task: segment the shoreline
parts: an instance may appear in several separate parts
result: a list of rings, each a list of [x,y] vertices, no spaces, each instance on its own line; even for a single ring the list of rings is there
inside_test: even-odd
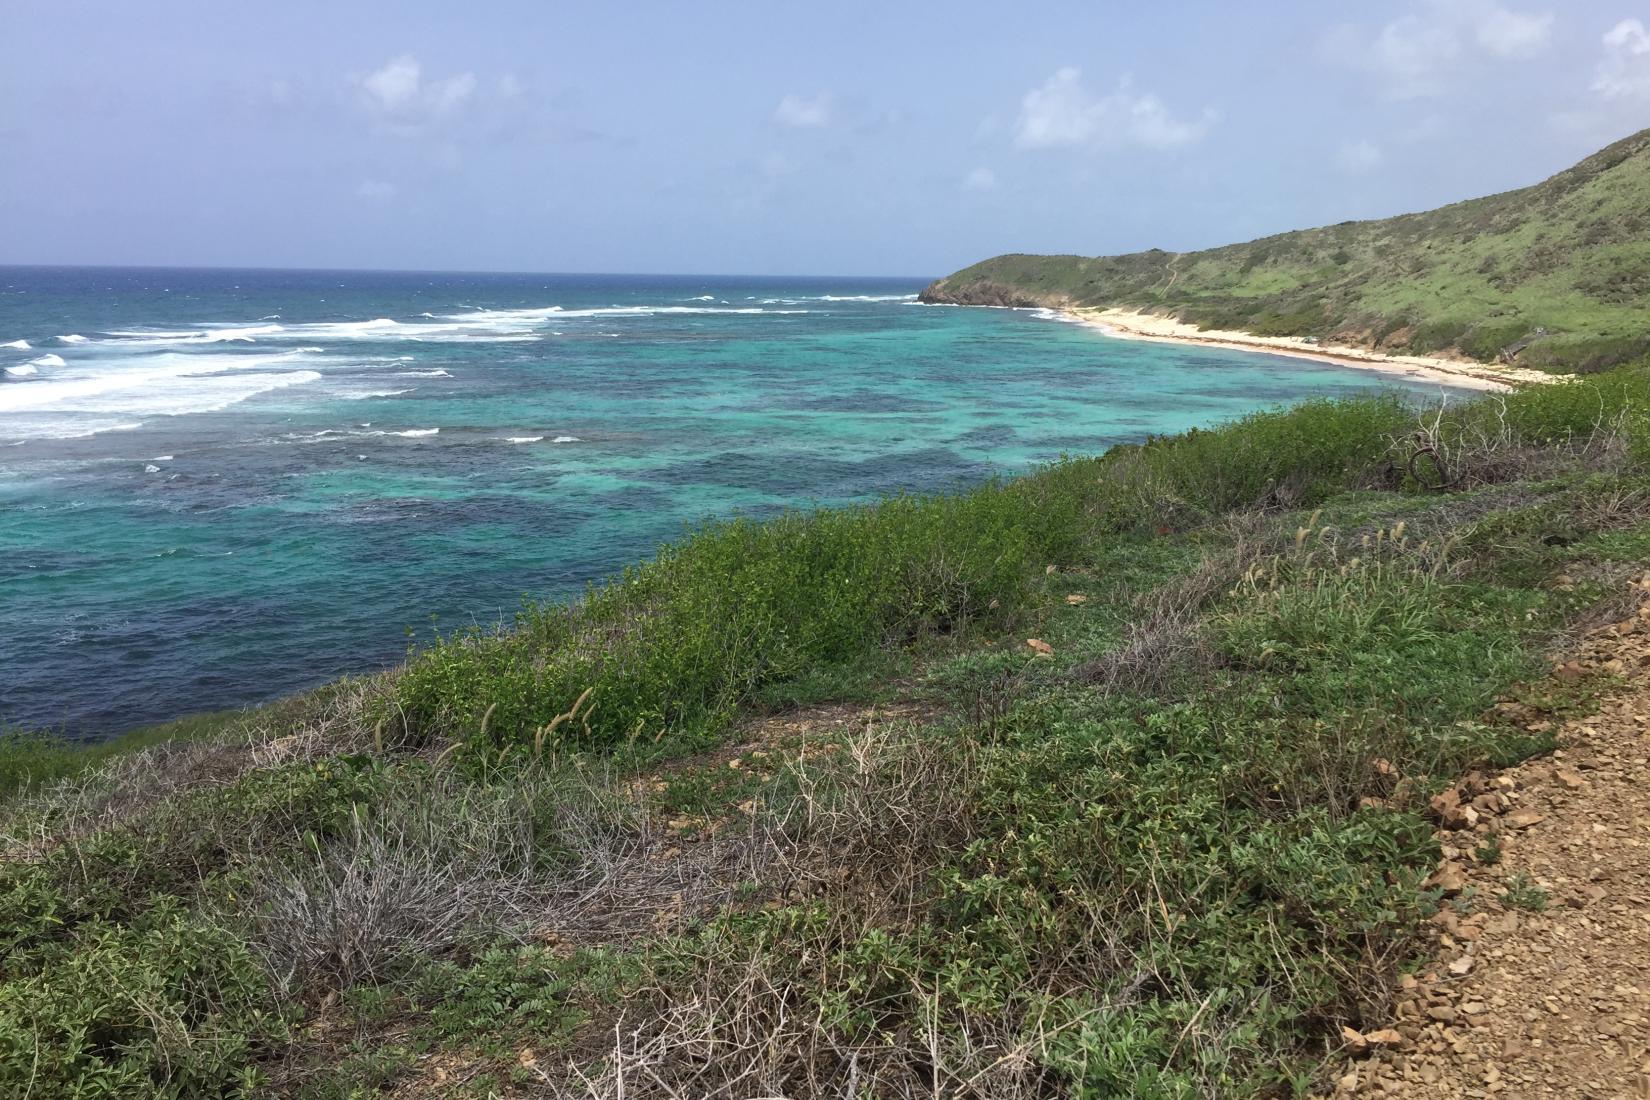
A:
[[[1199,330],[1197,326],[1160,315],[1116,308],[1073,307],[1058,311],[1075,321],[1117,339],[1167,342],[1287,356],[1377,372],[1411,380],[1429,381],[1460,388],[1491,392],[1507,392],[1520,384],[1550,383],[1561,376],[1524,368],[1495,366],[1474,361],[1417,356],[1389,355],[1351,346],[1310,344],[1300,337],[1264,337],[1241,331]]]

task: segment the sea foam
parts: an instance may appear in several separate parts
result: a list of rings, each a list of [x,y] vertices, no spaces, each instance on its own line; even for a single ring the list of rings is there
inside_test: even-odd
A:
[[[298,353],[263,355],[169,353],[143,357],[139,365],[128,359],[79,362],[49,378],[0,389],[0,414],[33,413],[6,426],[29,437],[66,438],[132,426],[131,417],[186,414],[217,411],[266,391],[318,381],[322,376],[318,371],[269,369],[309,362]],[[33,362],[41,365],[66,367],[60,357],[47,356]],[[122,420],[93,419],[118,415]]]
[[[490,324],[512,323],[517,324],[554,318],[557,322],[567,319],[602,317],[645,317],[659,315],[745,315],[807,313],[806,309],[775,310],[758,307],[731,307],[674,305],[670,306],[614,306],[568,310],[558,305],[531,309],[486,311],[446,316],[449,321]]]
[[[338,394],[339,398],[346,400],[360,400],[376,398],[385,398],[397,396],[412,392],[410,389],[398,389],[396,390],[382,390],[355,392],[346,392]]]

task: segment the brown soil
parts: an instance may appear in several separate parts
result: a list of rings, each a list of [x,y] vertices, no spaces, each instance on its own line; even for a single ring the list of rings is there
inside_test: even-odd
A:
[[[1347,1035],[1349,1058],[1334,1079],[1335,1096],[1650,1099],[1650,573],[1635,584],[1638,607],[1626,620],[1594,630],[1575,659],[1554,668],[1558,682],[1599,674],[1620,677],[1626,686],[1608,696],[1596,714],[1562,723],[1555,753],[1494,776],[1474,774],[1434,803],[1446,860],[1432,880],[1452,899],[1435,918],[1438,951],[1433,965],[1402,983],[1391,1028]],[[1506,703],[1502,708],[1537,728],[1540,719]],[[1500,858],[1490,855],[1492,833],[1500,842]]]

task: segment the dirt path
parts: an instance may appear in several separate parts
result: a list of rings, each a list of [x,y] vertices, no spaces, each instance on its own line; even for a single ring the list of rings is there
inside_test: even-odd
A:
[[[1438,952],[1435,965],[1404,983],[1393,1028],[1347,1038],[1354,1058],[1340,1069],[1335,1096],[1650,1099],[1650,580],[1638,580],[1638,608],[1628,619],[1593,632],[1576,659],[1555,671],[1562,680],[1596,668],[1622,676],[1629,682],[1591,717],[1563,723],[1557,752],[1495,776],[1472,776],[1434,807],[1450,830],[1441,833],[1446,859],[1433,881],[1455,900],[1437,916]],[[1486,837],[1500,837],[1499,859]]]

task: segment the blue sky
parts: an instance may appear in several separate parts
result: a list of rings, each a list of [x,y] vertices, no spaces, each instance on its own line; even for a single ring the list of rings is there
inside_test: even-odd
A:
[[[1301,226],[1400,212],[1531,183],[1650,122],[1650,4],[1640,0],[1402,0],[1354,5],[1315,2],[1043,3],[1019,17],[1001,3],[889,4],[426,2],[7,0],[0,86],[0,262],[515,270],[937,275],[999,251],[1105,252],[1203,247]]]

